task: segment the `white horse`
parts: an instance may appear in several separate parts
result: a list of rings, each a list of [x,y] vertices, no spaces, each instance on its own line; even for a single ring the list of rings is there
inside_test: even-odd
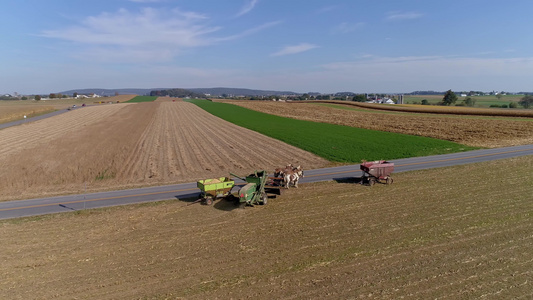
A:
[[[298,188],[298,182],[300,178],[304,177],[303,169],[299,165],[298,167],[292,168],[284,173],[284,183],[286,188],[289,188],[291,184],[292,185],[296,188]]]

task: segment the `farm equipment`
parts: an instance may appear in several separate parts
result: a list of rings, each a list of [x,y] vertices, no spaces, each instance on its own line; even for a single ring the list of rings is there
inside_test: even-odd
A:
[[[235,182],[228,177],[219,177],[221,178],[209,179],[201,180],[197,181],[197,186],[201,191],[199,199],[202,203],[209,205],[213,204],[213,201],[220,197],[226,197],[231,195],[231,189],[235,186]]]
[[[246,182],[238,191],[237,195],[232,194],[232,190],[236,183],[230,177],[224,177],[213,179],[207,179],[198,181],[197,186],[201,191],[198,201],[208,205],[211,205],[218,198],[224,197],[226,200],[231,201],[238,205],[244,204],[249,206],[258,205],[265,205],[268,201],[268,193],[280,195],[280,191],[279,187],[271,186],[266,185],[271,181],[266,171],[261,170],[247,176],[243,177],[231,173],[229,174]]]
[[[363,174],[361,182],[362,184],[366,183],[371,186],[377,182],[381,183],[392,184],[394,180],[390,176],[394,169],[394,163],[385,161],[383,160],[379,160],[381,161],[364,162],[360,165],[360,169],[363,171]]]
[[[235,200],[235,204],[244,204],[249,206],[258,205],[266,205],[268,200],[268,194],[266,193],[271,193],[279,195],[280,191],[279,187],[267,186],[267,182],[271,182],[270,178],[265,170],[257,171],[245,177],[241,177],[232,173],[229,174],[240,179],[247,183],[242,187],[241,187]]]

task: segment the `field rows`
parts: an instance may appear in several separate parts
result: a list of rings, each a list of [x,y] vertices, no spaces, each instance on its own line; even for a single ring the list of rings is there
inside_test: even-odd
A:
[[[248,128],[306,150],[333,162],[352,163],[359,163],[364,160],[368,161],[384,159],[391,159],[442,154],[471,150],[475,148],[456,143],[419,136],[406,135],[347,126],[340,126],[336,124],[327,124],[327,122],[315,122],[311,120],[299,120],[273,115],[267,110],[260,112],[226,103],[220,103],[204,100],[192,100],[192,102],[214,115],[243,127]],[[314,108],[321,110],[320,106]]]
[[[269,101],[231,101],[231,103],[250,109],[262,112],[295,119],[328,123],[398,133],[436,138],[476,147],[485,147],[490,148],[529,144],[533,144],[533,120],[517,118],[515,120],[509,119],[488,119],[461,117],[454,118],[420,114],[395,114],[356,110],[348,110],[308,103],[285,103]]]
[[[288,163],[300,164],[309,169],[324,166],[328,162],[304,151],[216,118],[192,104],[180,101],[174,102],[168,100],[149,103],[103,105],[77,109],[53,118],[1,130],[0,139],[5,142],[0,145],[0,161],[6,171],[0,175],[0,199],[30,198],[66,192],[80,193],[89,190],[97,190],[194,181],[199,179],[226,176],[232,171],[244,175],[256,169],[273,170]]]
[[[123,106],[111,106],[107,107],[95,106],[72,111],[67,114],[63,114],[52,119],[47,119],[25,124],[0,131],[0,139],[3,145],[0,149],[0,158],[27,148],[49,143],[50,141],[58,138],[68,133],[82,133],[83,127],[102,121],[114,114],[118,110]]]
[[[533,287],[531,280],[533,266],[532,179],[522,175],[533,167],[533,156],[456,167],[395,174],[395,184],[369,187],[351,183],[326,182],[302,185],[299,189],[292,189],[263,207],[236,209],[229,203],[220,200],[214,207],[187,206],[185,202],[173,201],[156,205],[116,208],[85,213],[50,217],[38,221],[1,224],[0,232],[7,242],[2,252],[5,279],[0,284],[0,298],[21,299],[37,292],[45,297],[70,298],[81,295],[86,298],[110,299],[135,297],[205,299],[215,298],[338,299],[342,298],[383,299],[413,298],[417,299],[528,298]],[[476,184],[469,186],[459,174],[478,174]],[[503,167],[513,170],[503,177],[497,175]]]
[[[255,168],[261,167],[271,170],[278,166],[291,162],[308,166],[324,165],[325,161],[313,156],[306,158],[308,153],[292,146],[284,145],[278,141],[223,121],[211,115],[192,104],[181,102],[161,102],[154,116],[139,141],[135,151],[126,162],[124,168],[118,172],[118,177],[134,179],[158,177],[165,181],[175,178],[200,178],[208,173],[228,175],[229,172],[249,172]]]
[[[475,164],[394,174],[394,185],[362,186],[352,180],[308,184],[286,191],[266,206],[238,209],[226,200],[217,201],[213,206],[193,205],[181,200],[103,209],[0,222],[2,276],[0,282],[0,299],[71,298],[99,299],[168,298],[205,299],[253,298],[266,299],[477,299],[528,299],[532,296],[533,244],[533,177],[528,176],[533,168],[533,156],[526,156]],[[230,171],[243,175],[257,168],[272,169],[290,162],[309,168],[325,166],[328,162],[304,151],[219,119],[190,103],[161,98],[152,103],[106,105],[75,110],[51,119],[0,130],[0,139],[9,143],[0,145],[0,164],[6,172],[0,174],[1,199],[79,191],[85,185],[94,190],[172,183],[227,175]],[[527,130],[532,122],[505,120],[511,133],[487,123],[469,123],[450,124],[450,118],[431,117],[437,123],[426,123],[428,118],[395,118],[396,114],[354,113],[335,108],[304,104],[279,104],[267,106],[255,101],[264,110],[297,117],[304,112],[315,118],[328,114],[328,120],[346,121],[375,120],[377,125],[387,121],[395,128],[421,128],[420,132],[437,132],[423,126],[438,126],[455,134],[466,124],[479,135],[484,126],[494,129],[494,134],[507,143],[513,133],[519,142],[528,141],[515,130]]]
[[[513,117],[522,117],[533,118],[533,111],[526,109],[503,109],[483,108],[479,108],[455,106],[425,105],[399,104],[401,105],[386,105],[362,102],[342,101],[320,101],[312,101],[318,103],[336,103],[344,105],[353,106],[377,110],[401,112],[426,113],[432,113],[452,115],[488,116]]]

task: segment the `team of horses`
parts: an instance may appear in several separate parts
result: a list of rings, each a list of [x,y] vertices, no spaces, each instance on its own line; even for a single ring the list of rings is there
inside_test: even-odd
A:
[[[304,174],[303,170],[300,165],[296,167],[292,166],[292,164],[289,164],[282,168],[276,168],[274,172],[274,176],[280,178],[282,178],[282,184],[288,189],[291,185],[298,189],[298,182],[300,178],[304,177]]]

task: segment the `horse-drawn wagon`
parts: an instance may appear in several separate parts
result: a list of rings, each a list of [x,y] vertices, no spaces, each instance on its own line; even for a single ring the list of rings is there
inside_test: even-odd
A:
[[[218,178],[201,180],[197,181],[197,186],[201,191],[199,196],[199,200],[203,203],[209,205],[213,204],[213,201],[220,197],[225,197],[231,194],[231,189],[235,186],[235,182],[231,178],[227,177],[222,177]]]
[[[386,160],[379,160],[381,161],[364,162],[360,165],[360,169],[363,171],[363,175],[361,181],[362,184],[368,184],[371,186],[377,182],[381,183],[392,184],[394,180],[390,176],[394,169],[394,163],[385,161]]]
[[[197,186],[201,191],[198,201],[208,205],[211,205],[218,198],[223,198],[234,203],[236,205],[244,205],[251,206],[259,204],[260,205],[264,205],[268,203],[269,194],[279,195],[280,193],[279,187],[269,186],[270,180],[266,171],[260,170],[253,173],[247,176],[243,177],[230,173],[231,176],[241,179],[246,183],[243,186],[239,188],[237,194],[233,194],[232,191],[233,187],[236,186],[235,181],[229,177],[225,177],[201,180],[197,181]]]

